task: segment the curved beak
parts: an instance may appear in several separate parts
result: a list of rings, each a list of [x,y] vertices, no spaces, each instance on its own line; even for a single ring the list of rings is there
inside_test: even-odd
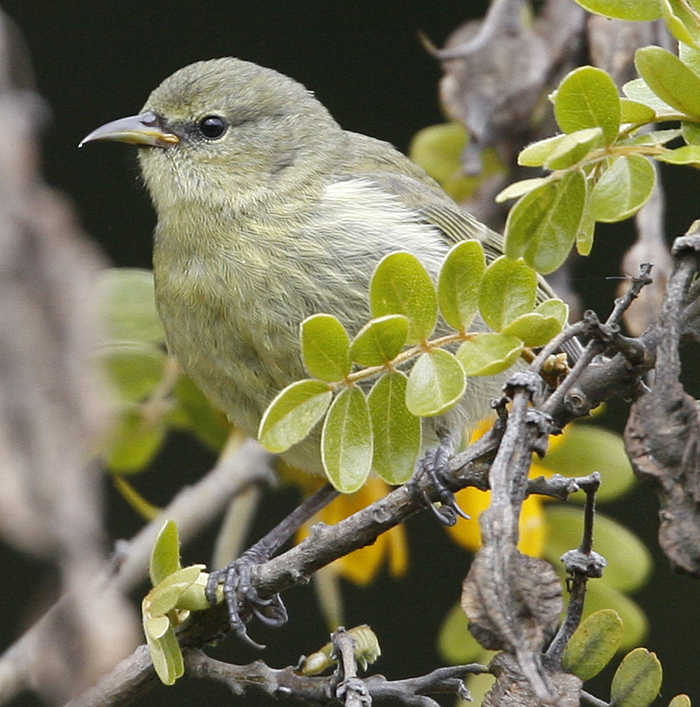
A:
[[[138,115],[122,118],[105,124],[91,132],[78,144],[81,148],[85,143],[98,140],[107,140],[124,142],[131,144],[165,148],[180,142],[180,137],[164,129],[158,116],[154,113],[149,111]]]

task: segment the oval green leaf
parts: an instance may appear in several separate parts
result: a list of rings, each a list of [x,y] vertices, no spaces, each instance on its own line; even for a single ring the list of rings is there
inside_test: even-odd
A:
[[[565,260],[576,238],[583,216],[586,199],[586,180],[581,172],[575,171],[565,175],[562,179],[548,182],[524,196],[509,212],[506,225],[506,254],[511,258],[523,257],[525,261],[539,272],[546,274],[556,270]]]
[[[370,286],[370,298],[372,313],[375,318],[391,314],[402,314],[409,320],[408,344],[415,344],[427,339],[432,333],[437,323],[438,307],[435,287],[425,268],[414,255],[404,252],[397,252],[389,255],[382,259],[375,269]]]
[[[621,122],[632,124],[645,124],[653,121],[655,117],[655,110],[649,106],[639,102],[626,98],[621,98]]]
[[[519,198],[545,183],[551,181],[551,176],[549,177],[541,177],[528,179],[515,182],[511,184],[496,195],[495,200],[498,203],[502,203],[511,199]]]
[[[161,382],[163,378],[167,356],[162,349],[151,344],[145,344],[141,342],[120,342],[102,346],[98,352],[98,360],[106,372],[109,380],[114,386],[120,399],[125,402],[139,402],[147,398]]]
[[[161,529],[152,550],[151,555],[149,570],[150,579],[153,586],[155,586],[168,576],[179,570],[181,568],[179,555],[180,551],[179,534],[177,524],[171,520],[167,520]]]
[[[171,418],[174,425],[184,428],[192,432],[203,442],[216,451],[222,450],[230,434],[231,424],[225,414],[213,405],[189,377],[183,375],[179,377],[175,387],[175,394],[178,405]]]
[[[681,129],[683,138],[689,145],[700,146],[700,124],[688,122],[686,121],[681,124]]]
[[[556,92],[554,100],[554,110],[557,123],[566,134],[589,128],[602,128],[605,144],[611,144],[618,137],[621,111],[618,91],[612,78],[603,70],[590,66],[582,66],[569,73],[562,81]]]
[[[691,9],[678,0],[660,0],[664,21],[671,34],[680,42],[693,47],[697,48],[700,35],[699,31],[697,14]]]
[[[493,262],[487,269],[483,279],[479,301],[479,309],[484,320],[493,330],[500,332],[514,319],[534,309],[537,295],[537,276],[534,270],[521,260],[515,260],[502,256]]]
[[[350,358],[362,366],[380,366],[394,359],[404,348],[408,335],[409,326],[407,318],[403,315],[393,314],[371,320],[362,328],[353,341],[350,348]]]
[[[517,361],[523,348],[523,342],[516,337],[498,333],[484,333],[464,342],[457,351],[456,356],[468,376],[483,376],[494,375],[507,369]]]
[[[455,357],[444,349],[435,349],[420,356],[411,370],[407,384],[406,397],[406,404],[409,411],[419,417],[435,416],[444,413],[458,403],[465,391],[467,382],[464,370]]]
[[[660,47],[654,46],[648,46],[637,50],[635,54],[635,62],[638,72],[654,93],[666,103],[681,112],[696,119],[700,119],[700,78],[675,55]]]
[[[109,433],[108,446],[106,457],[106,464],[111,471],[124,474],[137,472],[143,470],[160,449],[164,441],[166,430],[165,423],[161,420],[146,419],[139,409],[132,409],[124,412],[115,426]]]
[[[549,342],[553,337],[560,333],[562,329],[562,325],[560,321],[554,317],[546,317],[534,312],[522,315],[511,322],[508,326],[504,328],[503,333],[517,338],[523,342],[526,347],[536,347],[543,346]]]
[[[479,295],[481,284],[486,268],[485,256],[481,243],[475,240],[468,240],[455,245],[447,255],[440,272],[438,287],[438,299],[440,310],[446,322],[452,327],[460,331],[466,331],[470,325],[478,308]]]
[[[518,164],[522,166],[531,167],[538,167],[543,166],[550,156],[566,138],[566,134],[559,134],[530,144],[521,150],[518,156]]]
[[[646,105],[655,111],[657,120],[666,116],[676,116],[678,112],[658,97],[646,83],[643,79],[639,78],[628,82],[624,84],[622,89],[625,95],[630,99]]]
[[[582,622],[569,641],[562,657],[562,664],[565,670],[576,675],[584,682],[595,676],[611,661],[618,649],[623,631],[622,619],[613,609],[604,609],[594,613]]]
[[[663,154],[656,156],[657,160],[671,164],[682,165],[700,166],[700,146],[694,145],[686,145]]]
[[[341,493],[351,493],[358,490],[365,482],[372,466],[372,432],[368,404],[363,392],[357,387],[353,386],[345,389],[337,396],[326,417],[323,428],[321,442],[321,452],[324,469],[331,484]]]
[[[602,175],[591,191],[589,208],[590,216],[597,221],[608,222],[615,222],[623,220],[635,214],[651,196],[656,182],[656,172],[650,160],[644,156],[632,154],[628,156],[621,156],[615,159],[610,166]]]
[[[184,673],[184,660],[175,632],[166,617],[159,617],[155,619],[144,619],[144,628],[150,656],[155,670],[162,683],[166,685],[173,685]],[[161,627],[165,627],[164,632],[156,639],[152,638],[152,633],[156,633]]]
[[[412,477],[421,448],[421,420],[410,413],[406,405],[406,396],[407,378],[402,372],[394,372],[380,377],[370,391],[368,399],[373,439],[373,470],[389,484],[396,485],[404,483]]]
[[[333,315],[321,313],[310,316],[301,323],[301,348],[304,364],[309,374],[325,381],[331,382],[342,381],[351,371],[351,362],[349,353],[350,341],[349,336],[340,321]]]
[[[152,271],[134,268],[107,268],[99,274],[97,282],[97,298],[107,339],[111,341],[136,341],[144,343],[160,343],[164,341],[164,332],[155,305],[153,277]]]
[[[201,565],[194,565],[179,570],[167,576],[152,589],[148,596],[149,600],[149,612],[152,617],[164,616],[175,607],[180,596],[195,582],[201,571]]]
[[[679,694],[674,697],[669,703],[668,707],[691,707],[691,701],[687,694]]]
[[[553,317],[563,326],[567,323],[569,315],[569,307],[565,302],[557,298],[551,298],[543,302],[536,307],[535,312],[544,317]]]
[[[656,699],[661,687],[663,675],[661,664],[656,655],[644,648],[637,648],[626,655],[613,677],[611,687],[611,703],[618,707],[647,707]]]
[[[617,19],[636,21],[652,21],[661,17],[660,0],[577,0],[578,4],[593,13]]]
[[[260,423],[258,438],[265,448],[274,453],[281,453],[307,436],[316,424],[323,416],[331,403],[332,394],[327,384],[321,381],[308,379],[293,383],[278,394],[267,409]]]
[[[568,134],[564,138],[552,152],[546,161],[544,166],[551,170],[565,169],[579,162],[592,150],[603,146],[604,142],[603,132],[600,127],[579,130]]]

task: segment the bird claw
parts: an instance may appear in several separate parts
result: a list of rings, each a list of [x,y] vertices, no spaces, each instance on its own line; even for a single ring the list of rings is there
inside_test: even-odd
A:
[[[244,641],[254,648],[263,649],[265,646],[254,641],[248,634],[242,613],[251,613],[268,626],[278,627],[286,623],[288,617],[286,609],[279,595],[275,595],[271,598],[261,598],[251,581],[252,569],[268,559],[255,553],[252,548],[227,567],[210,573],[205,592],[207,598],[212,606],[217,605],[217,587],[222,584],[231,629]]]
[[[425,489],[420,489],[421,497],[424,503],[431,511],[440,523],[449,527],[455,525],[458,516],[470,520],[470,516],[463,511],[457,502],[454,493],[449,487],[451,479],[448,468],[448,464],[453,452],[453,447],[450,439],[445,439],[437,447],[427,450],[423,457],[418,463],[418,470],[412,482],[417,487],[421,477],[426,476],[430,479],[431,485],[437,492],[437,500],[441,506],[436,506]]]

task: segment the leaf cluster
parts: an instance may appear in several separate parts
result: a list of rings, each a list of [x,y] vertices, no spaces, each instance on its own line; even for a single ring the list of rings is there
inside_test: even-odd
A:
[[[561,331],[568,316],[567,305],[554,298],[537,305],[538,275],[522,261],[501,257],[487,267],[482,245],[477,241],[464,241],[451,248],[441,268],[437,288],[419,260],[405,251],[389,254],[377,265],[370,284],[371,318],[352,339],[340,321],[331,314],[316,314],[301,323],[301,348],[305,366],[312,378],[298,381],[284,389],[272,402],[261,421],[259,437],[266,449],[279,454],[307,437],[322,419],[321,450],[325,472],[336,489],[349,494],[362,486],[371,469],[390,484],[402,484],[410,478],[422,447],[421,418],[438,416],[456,407],[465,394],[470,376],[493,376],[512,366],[526,347],[542,346]],[[439,322],[440,315],[451,331]]]

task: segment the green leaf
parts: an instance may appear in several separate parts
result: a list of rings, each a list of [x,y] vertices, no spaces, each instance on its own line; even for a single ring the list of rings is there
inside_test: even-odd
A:
[[[201,571],[195,580],[180,596],[177,601],[176,609],[190,611],[201,611],[211,609],[211,604],[206,595],[206,589],[209,575],[206,571],[205,565],[195,565]],[[217,586],[217,599],[219,602],[223,601],[223,586]]]
[[[184,673],[184,662],[181,650],[173,629],[166,617],[148,618],[144,616],[144,632],[146,636],[149,652],[154,668],[161,682],[166,685],[173,685]],[[157,640],[152,634],[159,633]],[[162,626],[165,630],[160,633]]]
[[[479,308],[485,322],[494,330],[499,332],[517,317],[534,309],[537,295],[537,276],[534,270],[522,261],[516,260],[501,256],[488,267],[483,278],[479,301]]]
[[[655,130],[635,135],[626,139],[622,140],[619,144],[624,146],[653,145],[660,147],[682,135],[681,129],[675,128],[671,129]]]
[[[633,155],[617,157],[599,179],[592,190],[589,208],[591,217],[597,221],[614,222],[628,218],[637,212],[651,196],[656,182],[656,172],[650,160],[642,155]]]
[[[523,343],[519,338],[499,333],[484,333],[476,336],[472,339],[463,342],[456,354],[457,358],[468,376],[481,376],[494,375],[508,368],[516,362],[523,348]]]
[[[412,477],[421,448],[421,420],[410,413],[406,405],[407,378],[401,371],[380,376],[370,391],[368,399],[373,438],[373,470],[389,484],[396,485],[404,483]]]
[[[506,254],[511,258],[524,257],[525,261],[539,272],[546,274],[556,270],[565,260],[575,240],[582,220],[586,198],[586,182],[582,172],[575,171],[565,175],[561,180],[551,181],[532,191],[525,196],[510,210],[506,225]]]
[[[687,145],[656,156],[657,160],[671,164],[684,165],[700,166],[700,146],[694,145]]]
[[[107,268],[99,274],[97,282],[97,294],[99,310],[101,313],[107,339],[111,341],[135,341],[145,343],[160,343],[164,341],[164,332],[155,307],[153,276],[151,271],[133,268]]]
[[[608,17],[625,20],[648,21],[652,21],[661,17],[661,10],[659,0],[576,0],[579,4],[590,12]]]
[[[587,199],[583,214],[576,236],[576,248],[578,253],[584,257],[590,254],[593,246],[595,230],[595,221],[590,214],[590,199]]]
[[[553,298],[544,301],[536,307],[535,312],[544,317],[553,317],[560,323],[562,327],[567,323],[569,316],[569,307],[565,302],[557,298]]]
[[[673,116],[677,116],[678,112],[655,94],[643,79],[639,78],[624,84],[622,89],[626,96],[630,99],[646,105],[655,111],[658,120],[663,117]]]
[[[159,533],[151,553],[149,572],[151,582],[154,587],[168,576],[179,570],[181,568],[179,555],[180,551],[179,534],[177,524],[171,520],[167,520],[164,524]]]
[[[110,431],[106,459],[107,466],[113,471],[126,474],[142,470],[152,459],[161,447],[165,438],[166,428],[164,422],[160,420],[154,421],[145,418],[139,409],[134,409],[123,412],[116,426]]]
[[[681,42],[691,46],[696,47],[699,36],[697,16],[684,7],[682,3],[677,0],[660,0],[664,20],[668,29],[675,38]]]
[[[552,152],[546,161],[544,166],[551,170],[565,169],[581,161],[591,150],[604,146],[603,132],[600,127],[579,130],[564,136],[564,138]]]
[[[161,382],[163,378],[167,356],[162,349],[151,344],[146,344],[139,342],[122,342],[104,345],[100,348],[97,355],[100,363],[106,372],[108,378],[115,388],[121,400],[125,402],[139,402],[147,398]]]
[[[621,123],[640,124],[644,124],[653,122],[655,115],[654,109],[643,103],[626,98],[622,98],[620,102],[621,104]]]
[[[324,423],[321,442],[321,450],[323,465],[329,480],[337,490],[343,493],[351,493],[358,490],[365,482],[372,466],[372,432],[368,404],[363,392],[357,387],[353,386],[345,389],[337,396],[330,409]]]
[[[700,76],[700,49],[683,43],[678,46],[679,53],[679,57],[684,64],[693,71],[696,75]]]
[[[648,622],[645,615],[638,605],[628,596],[606,583],[604,579],[589,583],[587,591],[584,615],[589,615],[598,610],[609,608],[613,609],[620,615],[623,625],[623,633],[619,650],[628,650],[639,645],[648,632]]]
[[[648,580],[652,567],[651,556],[644,544],[626,528],[613,520],[601,514],[596,514],[594,549],[606,558],[607,564],[603,582],[621,591],[632,591],[639,588]],[[557,530],[547,538],[545,555],[554,564],[567,551],[579,545],[582,536],[583,524],[583,512],[577,507],[548,505],[545,510],[547,526]]]
[[[620,101],[615,83],[605,71],[591,66],[582,66],[569,73],[561,82],[554,97],[554,111],[557,122],[565,133],[573,133],[582,129],[598,127],[602,129],[605,143],[610,144],[618,137],[620,122]]]
[[[662,667],[655,653],[650,652],[644,648],[637,648],[626,655],[613,677],[611,687],[611,703],[618,707],[647,707],[655,700],[660,690],[663,676]]]
[[[482,244],[475,240],[468,240],[457,244],[450,251],[446,257],[440,272],[438,287],[438,299],[440,310],[446,322],[452,327],[460,331],[467,331],[477,311],[479,295],[481,284],[486,268],[485,258]]]
[[[199,575],[203,566],[201,565],[193,565],[188,567],[181,569],[169,575],[159,582],[148,594],[149,606],[149,614],[153,617],[163,616],[174,609],[180,596],[193,584]]]
[[[461,172],[463,167],[461,159],[462,154],[469,141],[467,132],[463,124],[458,122],[452,122],[427,127],[418,132],[413,138],[410,148],[410,157],[435,179],[441,183],[450,178],[456,173]]]
[[[351,363],[349,351],[350,341],[348,334],[339,320],[333,315],[320,313],[310,316],[301,323],[301,348],[304,364],[308,372],[313,376],[325,381],[332,382],[341,381],[350,373]]]
[[[622,634],[623,627],[621,617],[613,609],[604,609],[594,613],[582,622],[569,641],[562,657],[562,664],[565,670],[576,675],[584,682],[595,676],[611,661],[618,649]]]
[[[683,694],[679,694],[674,697],[669,704],[668,707],[691,707],[691,700],[687,695]]]
[[[267,409],[261,421],[258,434],[259,440],[272,453],[281,453],[307,436],[316,424],[323,416],[331,403],[332,393],[327,384],[321,381],[308,379],[293,383],[278,394]]]
[[[527,179],[518,181],[511,184],[496,195],[495,200],[498,203],[502,203],[508,200],[517,198],[533,190],[539,186],[552,180],[551,177],[543,177]]]
[[[688,122],[686,121],[681,124],[681,130],[683,138],[689,145],[700,146],[700,124]]]
[[[406,393],[406,402],[408,410],[415,416],[424,417],[440,415],[453,407],[457,404],[465,392],[467,381],[464,370],[455,357],[444,349],[435,349],[421,355],[411,370],[408,381]]]
[[[534,312],[522,315],[509,324],[502,332],[522,340],[526,347],[538,347],[543,346],[549,342],[553,337],[560,333],[562,329],[562,325],[560,321],[554,317],[545,317],[537,313]]]
[[[390,314],[402,314],[409,320],[408,344],[415,344],[427,339],[432,333],[436,325],[438,312],[436,291],[431,279],[425,268],[414,255],[404,252],[397,252],[389,255],[382,259],[375,269],[370,286],[370,299],[373,317],[377,318]]]
[[[700,119],[700,78],[677,57],[666,50],[656,46],[648,46],[637,50],[635,54],[635,62],[638,72],[647,84],[664,102],[683,113],[696,119]]]
[[[522,166],[531,167],[539,167],[544,165],[553,153],[566,138],[567,134],[559,134],[531,143],[521,150],[518,156],[518,164]]]
[[[450,664],[457,665],[480,661],[484,653],[484,649],[468,630],[468,620],[460,604],[455,603],[445,618],[440,628],[438,640],[438,648],[441,656]]]
[[[357,334],[350,347],[350,358],[362,366],[380,366],[394,359],[403,349],[407,340],[409,325],[406,316],[395,314],[371,320]]]
[[[216,451],[222,450],[229,436],[231,429],[231,424],[225,414],[213,405],[189,377],[183,375],[178,378],[175,388],[175,394],[178,404],[173,416],[173,424],[191,431],[203,442]]]

